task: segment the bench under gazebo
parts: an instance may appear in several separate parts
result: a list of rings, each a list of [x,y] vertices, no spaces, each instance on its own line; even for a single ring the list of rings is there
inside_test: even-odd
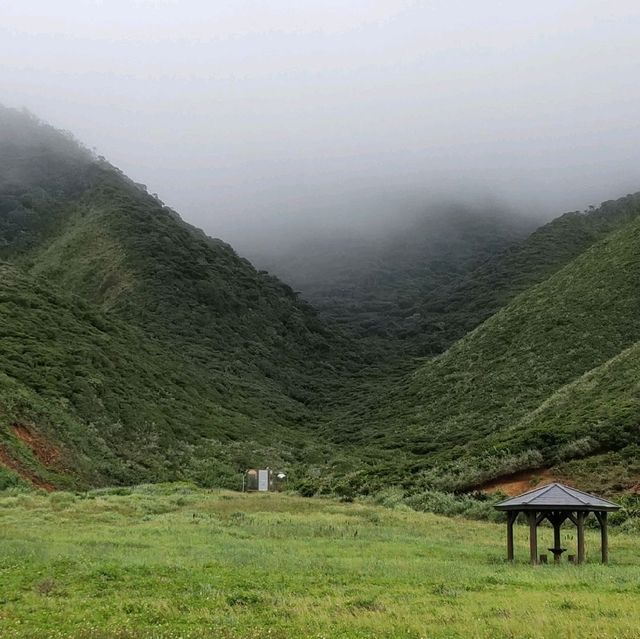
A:
[[[577,563],[583,563],[585,559],[585,519],[593,512],[600,525],[601,535],[601,553],[602,563],[608,563],[608,544],[607,513],[621,508],[617,504],[601,498],[558,483],[551,483],[498,503],[494,508],[507,512],[507,557],[510,562],[514,560],[514,524],[519,513],[525,513],[529,524],[530,558],[532,564],[538,564],[537,526],[546,519],[553,525],[554,537],[554,547],[548,549],[554,556],[554,561],[559,562],[562,554],[566,549],[561,547],[560,527],[568,519],[577,527]]]

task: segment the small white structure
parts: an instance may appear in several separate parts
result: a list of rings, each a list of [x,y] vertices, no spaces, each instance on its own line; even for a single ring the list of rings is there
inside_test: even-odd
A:
[[[271,474],[269,469],[258,469],[258,492],[269,492],[270,476]]]
[[[278,492],[284,489],[286,481],[286,474],[281,471],[274,471],[269,468],[264,469],[248,469],[243,476],[243,483],[242,488],[243,492]]]

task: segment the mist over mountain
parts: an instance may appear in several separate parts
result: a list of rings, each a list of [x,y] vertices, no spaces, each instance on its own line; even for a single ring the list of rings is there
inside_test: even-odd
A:
[[[102,484],[196,477],[234,485],[234,476],[256,454],[277,464],[287,457],[293,465],[303,432],[312,431],[313,407],[351,369],[365,366],[365,356],[355,343],[323,325],[313,310],[275,277],[259,273],[224,242],[207,237],[103,159],[90,154],[68,135],[41,122],[30,114],[0,107],[0,167],[5,167],[0,182],[0,244],[3,257],[0,306],[2,435],[1,453],[8,483],[15,473],[33,483],[46,486]],[[26,432],[56,453],[44,456],[39,449],[26,447],[19,436]]]
[[[637,456],[640,439],[636,393],[637,342],[640,336],[637,250],[640,239],[640,194],[634,194],[606,203],[589,213],[563,215],[542,228],[473,275],[476,285],[460,289],[467,309],[477,302],[502,300],[502,307],[440,356],[429,359],[401,381],[335,422],[337,438],[346,442],[372,442],[406,457],[405,466],[422,475],[425,485],[449,489],[473,488],[490,479],[525,470],[534,471],[551,468],[603,490],[632,488],[637,482]]]
[[[69,130],[179,212],[187,221],[232,244],[241,253],[331,231],[346,233],[417,213],[435,201],[476,203],[492,197],[510,211],[548,218],[638,190],[640,140],[636,107],[640,101],[636,62],[640,54],[640,10],[633,0],[604,4],[595,0],[534,3],[474,2],[422,3],[409,0],[387,3],[356,0],[301,4],[292,0],[232,3],[194,1],[88,2],[78,0],[18,2],[4,1],[0,33],[0,102],[16,107],[26,106],[56,127]]]
[[[389,221],[386,227],[377,224],[358,234],[337,233],[293,242],[290,247],[266,246],[249,255],[256,265],[272,272],[293,287],[327,319],[349,329],[359,336],[375,336],[391,338],[415,338],[426,352],[438,352],[446,346],[440,338],[441,329],[427,325],[422,308],[437,296],[441,298],[467,275],[491,258],[527,235],[538,223],[531,217],[521,217],[497,205],[440,204],[430,207],[421,214]]]

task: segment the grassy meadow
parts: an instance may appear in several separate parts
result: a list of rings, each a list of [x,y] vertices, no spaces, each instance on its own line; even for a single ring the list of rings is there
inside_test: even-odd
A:
[[[581,567],[568,565],[531,567],[526,564],[526,529],[517,527],[519,562],[511,566],[504,561],[504,526],[356,503],[278,495],[204,491],[185,485],[159,485],[85,493],[5,494],[0,498],[0,637],[122,639],[152,638],[371,637],[640,637],[640,543],[637,538],[613,531],[610,540],[611,565],[597,565],[599,536],[595,530],[589,532],[586,546],[593,562]],[[540,550],[551,544],[551,529],[541,529]],[[564,542],[572,543],[573,530],[566,529]]]

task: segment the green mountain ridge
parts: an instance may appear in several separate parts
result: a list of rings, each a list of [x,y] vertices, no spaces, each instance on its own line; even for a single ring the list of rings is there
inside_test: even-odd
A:
[[[606,362],[633,363],[631,355],[625,353],[640,337],[640,262],[636,259],[640,245],[640,219],[634,219],[596,243],[545,280],[517,295],[511,302],[443,354],[428,362],[374,403],[370,409],[353,418],[350,431],[341,433],[343,440],[362,445],[374,441],[379,446],[408,452],[414,473],[422,468],[430,479],[439,474],[450,487],[473,487],[488,479],[523,469],[548,467],[568,459],[605,451],[614,451],[640,442],[639,417],[633,398],[635,385],[611,381]],[[553,411],[562,400],[562,418]],[[628,198],[622,199],[619,206],[627,208]],[[482,456],[489,458],[489,469]]]
[[[542,281],[575,258],[596,242],[638,216],[640,204],[640,196],[636,194],[601,204],[598,208],[592,207],[588,211],[567,213],[540,227],[523,240],[514,243],[501,253],[486,260],[461,280],[453,282],[451,286],[435,290],[423,301],[420,310],[423,321],[421,332],[428,334],[432,333],[431,326],[441,327],[441,343],[448,346],[467,333],[508,303],[521,292]]]
[[[227,380],[224,388],[207,378],[206,372],[175,349],[115,317],[105,316],[93,306],[4,264],[1,269],[0,323],[3,364],[0,390],[2,446],[5,453],[29,474],[57,486],[132,483],[139,480],[194,479],[203,483],[230,482],[244,456],[256,454],[273,461],[292,460],[298,437],[287,420],[278,414],[282,407],[263,407],[259,401],[248,399],[256,392],[255,385]],[[22,427],[65,452],[52,467],[44,463],[16,439],[15,426]]]
[[[73,163],[57,162],[57,150],[66,155],[70,139],[27,116],[10,112],[11,128],[10,143],[0,145],[0,157],[38,155],[43,166],[3,182],[4,213],[0,218],[2,257],[14,265],[5,269],[3,287],[12,294],[1,309],[7,328],[4,356],[7,388],[17,384],[36,409],[8,413],[4,425],[6,454],[14,459],[29,456],[20,446],[11,428],[25,424],[68,449],[75,478],[82,483],[124,483],[171,478],[188,478],[236,487],[240,469],[257,462],[294,465],[300,458],[299,450],[312,445],[313,407],[322,394],[332,391],[349,368],[366,366],[362,352],[350,341],[324,326],[312,309],[276,278],[257,271],[223,242],[206,237],[102,159],[92,157],[79,147]],[[13,326],[26,326],[29,350],[23,351]],[[43,477],[50,473],[32,454],[28,464]],[[68,310],[77,304],[87,314],[86,324]],[[66,172],[82,170],[81,188]],[[16,120],[23,123],[22,136],[15,137]],[[86,437],[74,441],[70,433],[86,431]],[[109,334],[95,332],[94,321]],[[85,467],[78,461],[83,450]]]
[[[337,263],[339,286],[320,314],[288,285],[253,266],[222,241],[209,238],[105,160],[91,154],[70,137],[25,114],[0,107],[0,425],[0,486],[26,481],[49,488],[139,483],[145,481],[192,480],[205,485],[239,487],[241,470],[251,466],[283,467],[306,494],[321,491],[350,495],[396,485],[408,490],[473,490],[489,480],[518,471],[554,468],[587,488],[596,485],[607,492],[632,488],[639,479],[640,416],[637,381],[640,335],[640,194],[630,195],[584,213],[565,214],[527,235],[522,223],[509,224],[499,213],[459,211],[440,221],[440,236],[428,225],[410,241],[393,239],[381,250],[348,257],[349,270]],[[318,253],[310,271],[324,268]],[[345,300],[361,288],[355,305]]]

